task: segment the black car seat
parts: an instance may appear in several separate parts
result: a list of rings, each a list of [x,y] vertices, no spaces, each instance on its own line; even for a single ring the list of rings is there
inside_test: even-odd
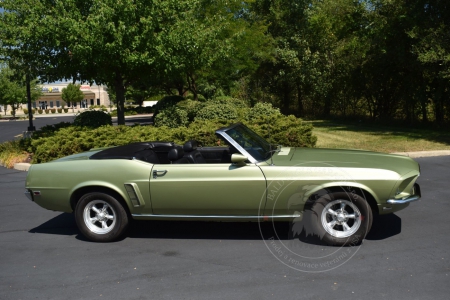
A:
[[[184,156],[188,159],[190,163],[194,163],[201,164],[207,163],[205,159],[202,155],[197,149],[198,144],[197,141],[193,140],[189,140],[184,144],[183,149],[185,153]]]
[[[180,146],[176,146],[168,151],[168,159],[171,163],[172,164],[188,164],[190,163],[188,159],[189,158],[183,157],[184,153],[183,148]]]

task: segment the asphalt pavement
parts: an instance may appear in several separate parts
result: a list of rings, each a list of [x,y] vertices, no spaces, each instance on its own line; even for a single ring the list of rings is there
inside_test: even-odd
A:
[[[29,120],[22,120],[6,121],[0,119],[0,143],[22,137],[23,131],[27,131],[29,124]],[[73,122],[75,115],[71,115],[67,116],[61,117],[63,116],[53,117],[37,117],[33,120],[33,124],[37,130],[46,125],[51,125],[62,122]]]
[[[27,131],[29,124],[29,120],[19,120],[9,121],[0,119],[0,143],[7,141],[16,139],[21,137],[24,131]],[[43,115],[34,117],[33,124],[37,130],[46,125],[51,125],[56,124],[62,122],[73,122],[76,114],[68,114],[64,116]],[[125,121],[125,125],[136,125],[134,124],[147,125],[152,124],[153,121],[152,114],[148,114],[146,115],[142,115],[126,116]],[[116,123],[117,118],[113,116],[113,124]]]
[[[23,194],[26,172],[0,168],[0,299],[259,299],[447,299],[450,292],[450,224],[446,215],[450,210],[449,198],[450,156],[417,158],[421,166],[422,174],[418,181],[422,191],[422,200],[413,203],[403,211],[377,219],[362,246],[347,249],[353,253],[343,263],[322,272],[289,267],[281,262],[262,238],[257,223],[222,223],[143,221],[136,222],[126,238],[114,243],[102,244],[89,242],[79,233],[72,214],[48,211],[29,201]],[[331,255],[338,248],[314,244],[281,236],[280,241],[294,245],[299,252]],[[284,231],[283,222],[277,230]]]

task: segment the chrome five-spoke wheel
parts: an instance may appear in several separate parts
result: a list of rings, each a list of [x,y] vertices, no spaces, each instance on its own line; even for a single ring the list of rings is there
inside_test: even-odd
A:
[[[92,200],[85,208],[83,214],[84,221],[86,225],[93,233],[100,234],[105,234],[111,231],[114,227],[116,223],[116,213],[110,205],[104,201],[100,200]]]
[[[75,207],[75,217],[78,227],[83,235],[92,241],[99,242],[110,242],[118,239],[125,234],[128,225],[128,214],[125,207],[118,199],[122,200],[117,196],[113,196],[112,194],[101,192],[91,192],[82,196]]]
[[[326,205],[322,212],[321,219],[322,224],[324,229],[331,235],[338,238],[344,238],[348,237],[352,235],[360,228],[361,224],[361,214],[358,208],[354,204],[347,200],[334,200]]]
[[[311,232],[322,240],[321,241],[329,245],[341,246],[348,245],[356,245],[360,244],[370,230],[372,223],[372,210],[368,202],[358,194],[354,192],[333,192],[323,193],[319,198],[315,199],[311,206],[305,210],[305,222],[307,222]]]

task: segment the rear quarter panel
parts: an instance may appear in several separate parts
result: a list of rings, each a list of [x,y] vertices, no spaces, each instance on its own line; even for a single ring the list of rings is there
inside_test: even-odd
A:
[[[138,160],[124,160],[116,159],[114,160],[86,160],[58,161],[42,164],[32,165],[27,176],[26,183],[26,188],[35,191],[40,191],[41,196],[35,196],[34,200],[38,205],[51,210],[66,212],[73,212],[70,202],[71,195],[77,190],[84,187],[92,186],[108,188],[113,190],[120,194],[127,204],[131,213],[140,213],[151,212],[151,207],[149,191],[149,178],[152,165]],[[124,185],[126,183],[135,183],[139,189],[143,202],[141,206],[136,208],[131,204]]]

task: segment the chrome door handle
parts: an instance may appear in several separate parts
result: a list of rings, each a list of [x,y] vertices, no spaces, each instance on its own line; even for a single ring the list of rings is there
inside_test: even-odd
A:
[[[155,178],[162,176],[163,176],[169,171],[165,170],[154,170],[153,173],[153,178],[157,179]]]

